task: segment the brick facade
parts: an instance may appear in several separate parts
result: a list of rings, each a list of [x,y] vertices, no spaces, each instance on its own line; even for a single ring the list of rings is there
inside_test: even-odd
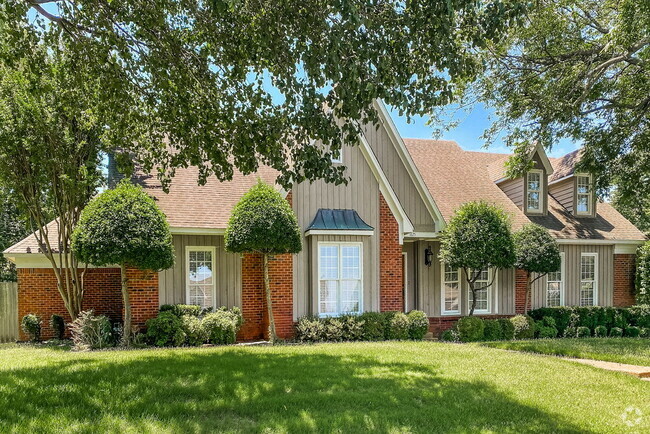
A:
[[[519,269],[515,269],[515,311],[517,314],[521,314],[525,313],[526,300],[527,278],[527,271]],[[532,294],[528,293],[528,308],[532,310],[531,298]]]
[[[620,307],[630,306],[635,304],[634,290],[635,286],[635,280],[636,256],[633,254],[614,254],[614,286],[613,305]]]
[[[19,320],[28,313],[34,313],[42,317],[42,339],[48,339],[54,337],[54,333],[49,324],[50,317],[54,314],[63,316],[67,324],[71,321],[58,290],[56,278],[53,270],[49,268],[19,268],[18,273],[18,306]],[[105,315],[117,323],[123,319],[120,273],[119,268],[98,268],[87,270],[84,276],[84,287],[83,310],[93,309],[96,314]],[[130,291],[133,316],[133,325],[139,328],[143,327],[147,319],[154,317],[158,311],[158,274],[130,269],[126,272],[130,279]],[[25,337],[21,330],[20,339],[24,341]]]
[[[380,264],[380,309],[382,312],[387,311],[403,311],[404,307],[404,294],[403,287],[404,283],[403,272],[403,263],[402,246],[399,241],[399,225],[392,213],[383,195],[380,193],[379,201],[380,205],[379,214],[380,218],[379,225],[379,237],[380,251],[379,256]]]
[[[458,320],[464,316],[456,315],[455,316],[433,317],[429,317],[429,325],[430,323],[429,331],[432,332],[435,337],[439,337],[442,332],[446,330],[451,329]],[[486,319],[509,318],[514,315],[475,315],[475,317]]]

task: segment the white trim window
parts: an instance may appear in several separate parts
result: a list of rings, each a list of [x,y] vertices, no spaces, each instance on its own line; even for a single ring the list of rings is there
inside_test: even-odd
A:
[[[483,288],[476,291],[476,305],[474,313],[490,313],[490,301],[492,285],[488,286],[491,282],[492,270],[487,268],[481,271],[479,276],[472,286],[475,288]],[[470,312],[473,301],[473,291],[468,288],[468,303],[467,310]],[[469,276],[474,276],[473,270]]]
[[[598,253],[581,253],[580,272],[580,306],[596,306],[598,303]]]
[[[319,312],[320,316],[335,316],[350,313],[362,313],[363,275],[362,243],[318,243],[318,260],[319,286],[318,290]]]
[[[441,264],[442,272],[442,298],[441,303],[443,315],[456,314],[460,314],[460,274],[458,269],[451,268],[448,264],[443,263]]]
[[[214,270],[215,262],[215,247],[193,247],[186,247],[186,264],[187,268],[186,285],[187,285],[186,294],[187,304],[200,306],[206,308],[214,306],[215,282]]]
[[[576,176],[576,214],[581,215],[590,215],[592,212],[593,203],[592,178],[590,174],[580,174]]]
[[[542,212],[543,194],[543,171],[538,169],[528,171],[526,176],[527,188],[527,197],[526,199],[528,212]]]
[[[551,307],[564,306],[564,290],[565,286],[564,279],[565,272],[564,253],[560,252],[561,262],[560,269],[555,272],[548,273],[546,287],[546,306]]]
[[[334,164],[342,164],[343,162],[343,149],[342,147],[339,151],[339,154],[337,158],[334,154],[332,154],[331,159],[331,163]]]

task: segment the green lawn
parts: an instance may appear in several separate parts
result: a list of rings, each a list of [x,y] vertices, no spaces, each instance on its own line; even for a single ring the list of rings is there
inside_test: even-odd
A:
[[[609,339],[599,338],[588,338],[584,339],[546,339],[515,341],[492,342],[480,344],[488,347],[545,354],[607,361],[645,366],[650,366],[650,340],[646,339],[622,338],[613,338]]]
[[[60,349],[8,346],[0,348],[0,432],[37,432],[50,431],[83,432],[359,432],[363,431],[390,432],[625,432],[630,430],[621,417],[628,407],[638,408],[644,415],[634,431],[650,431],[650,383],[622,374],[604,371],[558,359],[475,346],[427,342],[390,342],[267,347],[236,347],[72,353]]]

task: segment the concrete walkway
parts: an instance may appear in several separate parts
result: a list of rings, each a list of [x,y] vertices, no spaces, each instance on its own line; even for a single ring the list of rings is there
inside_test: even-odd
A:
[[[650,381],[650,367],[617,363],[613,362],[602,361],[586,359],[563,357],[563,359],[607,370],[625,373],[639,378],[646,381]]]

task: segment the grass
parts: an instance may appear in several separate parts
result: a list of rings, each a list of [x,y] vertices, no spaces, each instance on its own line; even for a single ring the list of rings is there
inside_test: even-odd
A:
[[[650,366],[650,340],[646,339],[624,338],[587,338],[583,339],[545,339],[514,341],[492,342],[480,344],[488,347],[520,351],[561,356],[590,359],[645,366]]]
[[[650,431],[650,382],[557,359],[476,346],[426,342],[386,342],[264,347],[227,347],[73,353],[60,348],[24,346],[0,346],[0,432],[367,432],[622,432],[631,430],[621,416],[628,408],[638,408],[644,415],[634,431]]]

